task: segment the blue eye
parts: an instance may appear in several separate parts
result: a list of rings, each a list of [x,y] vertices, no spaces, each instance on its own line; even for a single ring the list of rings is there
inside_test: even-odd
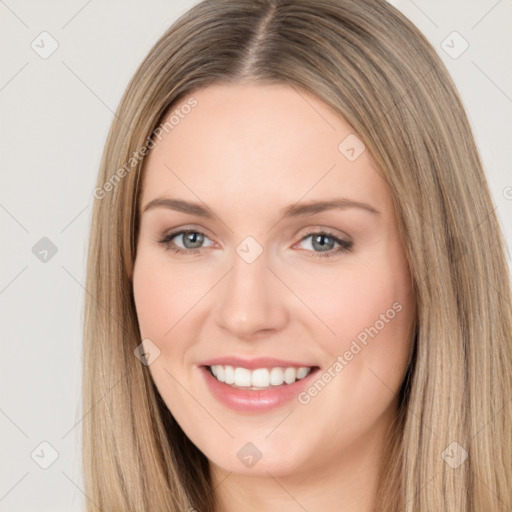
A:
[[[179,254],[191,253],[195,253],[204,247],[200,246],[208,237],[199,231],[189,230],[182,230],[168,235],[158,241],[165,246],[165,248]],[[184,247],[178,247],[172,240],[179,237],[182,237],[182,242]]]
[[[194,230],[181,230],[167,235],[158,241],[167,249],[177,254],[195,255],[207,247],[201,245],[209,239],[204,233]],[[330,257],[340,253],[350,251],[353,247],[353,242],[341,239],[325,231],[311,233],[302,238],[300,243],[312,237],[311,246],[312,248],[311,253],[311,257]],[[183,247],[178,246],[173,240],[181,237]]]
[[[320,249],[319,252],[313,251],[313,257],[330,257],[339,253],[350,251],[353,246],[353,242],[341,239],[325,231],[320,231],[309,234],[302,238],[301,242],[310,238],[312,238],[310,245],[313,249]],[[337,243],[338,247],[334,248]]]

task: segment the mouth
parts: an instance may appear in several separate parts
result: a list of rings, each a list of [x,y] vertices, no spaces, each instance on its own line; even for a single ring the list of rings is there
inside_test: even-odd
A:
[[[307,377],[316,367],[282,367],[278,366],[266,368],[249,369],[244,367],[234,367],[230,365],[222,365],[218,364],[205,367],[209,369],[212,376],[219,382],[224,383],[235,389],[254,390],[267,390],[278,387],[292,384]]]
[[[320,367],[312,365],[308,366],[301,363],[290,362],[267,358],[261,358],[248,361],[237,358],[225,358],[205,362],[197,367],[202,374],[210,394],[220,403],[237,412],[250,413],[263,413],[282,406],[296,398],[313,380]]]

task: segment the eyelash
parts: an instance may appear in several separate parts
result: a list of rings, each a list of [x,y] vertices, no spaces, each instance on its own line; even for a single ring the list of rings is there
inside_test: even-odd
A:
[[[311,257],[317,258],[325,258],[332,257],[338,254],[351,251],[353,247],[353,242],[340,239],[328,231],[321,230],[312,232],[301,238],[300,242],[314,235],[323,235],[332,239],[339,244],[339,247],[325,252],[307,251],[314,253]],[[185,254],[189,255],[198,253],[205,248],[185,249],[178,247],[172,242],[172,239],[180,235],[191,234],[200,234],[206,236],[204,233],[196,230],[181,230],[169,234],[157,241],[167,249],[177,254]]]

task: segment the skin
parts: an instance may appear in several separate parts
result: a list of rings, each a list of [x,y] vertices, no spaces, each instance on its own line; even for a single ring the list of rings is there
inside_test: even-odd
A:
[[[202,203],[216,214],[212,220],[158,206],[142,213],[133,277],[134,295],[142,339],[149,338],[161,353],[148,369],[169,410],[195,445],[208,457],[219,503],[218,511],[325,511],[362,512],[371,510],[386,432],[395,415],[396,397],[409,360],[414,307],[409,269],[400,239],[390,191],[367,150],[352,162],[337,147],[354,129],[316,97],[285,85],[218,84],[193,92],[198,105],[149,152],[145,165],[140,211],[153,199],[167,197]],[[281,407],[265,413],[239,413],[214,399],[196,365],[217,356],[272,357],[316,364],[325,373],[364,329],[374,325],[395,302],[401,309],[334,378],[305,405],[294,399]],[[341,197],[371,205],[379,214],[359,208],[333,209],[305,217],[282,219],[281,209],[298,202],[318,201]],[[193,229],[206,235],[200,253],[177,255],[157,241],[180,228]],[[351,251],[335,253],[339,245],[326,238],[331,257],[314,257],[323,253],[311,236],[323,229],[354,244]],[[247,263],[235,250],[247,236],[252,236],[264,251],[253,263]],[[263,457],[249,469],[236,455],[247,442],[253,442]],[[180,247],[197,247],[181,236],[172,239]]]

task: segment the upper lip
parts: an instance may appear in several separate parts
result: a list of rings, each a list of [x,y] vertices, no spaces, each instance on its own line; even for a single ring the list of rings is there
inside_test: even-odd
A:
[[[235,367],[241,367],[249,369],[280,367],[316,367],[312,364],[280,359],[269,357],[260,357],[249,359],[237,356],[231,356],[229,357],[219,357],[207,360],[200,363],[199,366],[227,365]]]

